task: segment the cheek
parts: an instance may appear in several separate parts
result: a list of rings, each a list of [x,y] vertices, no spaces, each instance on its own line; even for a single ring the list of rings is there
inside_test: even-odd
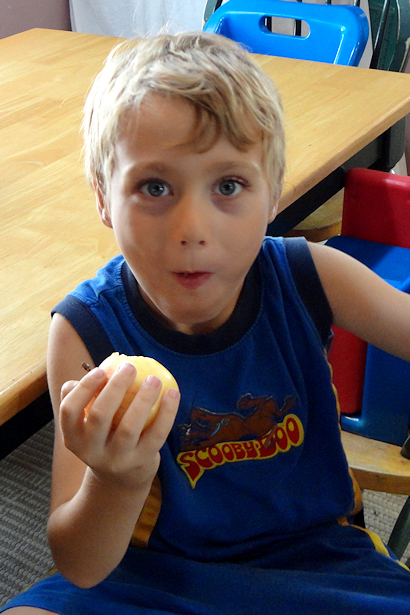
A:
[[[249,226],[246,234],[238,235],[231,241],[229,246],[226,246],[225,254],[226,256],[225,261],[230,263],[229,268],[229,276],[235,279],[245,277],[258,255],[262,245],[263,240],[265,236],[266,228],[261,228],[256,232],[249,233]]]
[[[141,245],[144,237],[150,236],[150,229],[146,229],[142,221],[130,207],[121,206],[123,207],[113,208],[112,217],[112,224],[115,236],[118,243]]]
[[[132,219],[123,218],[114,227],[114,233],[116,240],[121,252],[135,273],[141,275],[147,274],[151,271],[150,275],[152,275],[152,269],[156,270],[165,258],[165,242],[163,238],[158,236],[158,229],[154,226],[141,223]]]

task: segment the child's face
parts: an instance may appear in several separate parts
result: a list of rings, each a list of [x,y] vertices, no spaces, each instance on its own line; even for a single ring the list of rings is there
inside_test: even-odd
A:
[[[103,223],[113,228],[117,242],[139,284],[142,295],[152,310],[170,327],[189,334],[211,332],[223,324],[232,313],[242,288],[245,277],[258,253],[268,224],[274,217],[276,210],[262,162],[262,146],[258,143],[245,152],[238,150],[222,137],[207,151],[200,153],[195,145],[189,142],[196,114],[189,104],[178,99],[166,99],[154,94],[145,99],[138,114],[131,117],[126,130],[116,146],[116,163],[111,182],[108,207],[98,195],[98,207]]]

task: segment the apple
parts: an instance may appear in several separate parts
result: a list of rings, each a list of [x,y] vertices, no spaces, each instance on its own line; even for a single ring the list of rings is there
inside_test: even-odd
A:
[[[115,430],[124,414],[130,405],[139,389],[147,376],[152,375],[157,376],[161,380],[162,386],[159,397],[153,406],[143,429],[144,430],[152,423],[158,412],[162,397],[165,391],[171,388],[179,390],[177,382],[169,371],[160,363],[152,358],[141,356],[129,356],[115,352],[108,357],[100,364],[100,368],[104,370],[109,380],[120,365],[126,362],[134,365],[137,371],[134,381],[126,393],[112,421],[112,430]],[[89,411],[101,389],[91,400],[85,409],[85,417],[87,418]]]

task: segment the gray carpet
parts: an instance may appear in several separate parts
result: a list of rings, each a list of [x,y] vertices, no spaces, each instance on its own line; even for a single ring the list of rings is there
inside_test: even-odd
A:
[[[0,606],[17,593],[21,592],[51,569],[53,565],[45,534],[45,528],[48,511],[53,435],[54,426],[51,422],[0,462]]]
[[[53,565],[45,534],[45,529],[48,510],[53,433],[53,423],[50,423],[29,440],[0,462],[0,517],[1,521],[0,540],[0,606],[13,596],[46,574]],[[364,496],[366,525],[371,529],[377,532],[386,542],[406,497],[370,492],[365,492]],[[410,556],[410,549],[406,549],[403,560]]]

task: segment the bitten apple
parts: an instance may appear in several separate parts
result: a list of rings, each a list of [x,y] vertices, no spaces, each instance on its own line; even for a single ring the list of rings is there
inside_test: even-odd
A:
[[[130,405],[146,377],[150,375],[155,375],[161,380],[162,386],[159,397],[153,406],[143,429],[145,430],[153,421],[157,414],[162,397],[165,391],[171,388],[179,390],[177,382],[169,371],[160,363],[152,358],[141,356],[129,356],[115,352],[108,357],[100,364],[100,368],[104,370],[109,380],[122,363],[128,362],[135,366],[137,373],[134,381],[126,393],[112,421],[112,429],[115,430],[126,411]],[[85,417],[87,417],[90,409],[101,390],[92,399],[85,409]]]

